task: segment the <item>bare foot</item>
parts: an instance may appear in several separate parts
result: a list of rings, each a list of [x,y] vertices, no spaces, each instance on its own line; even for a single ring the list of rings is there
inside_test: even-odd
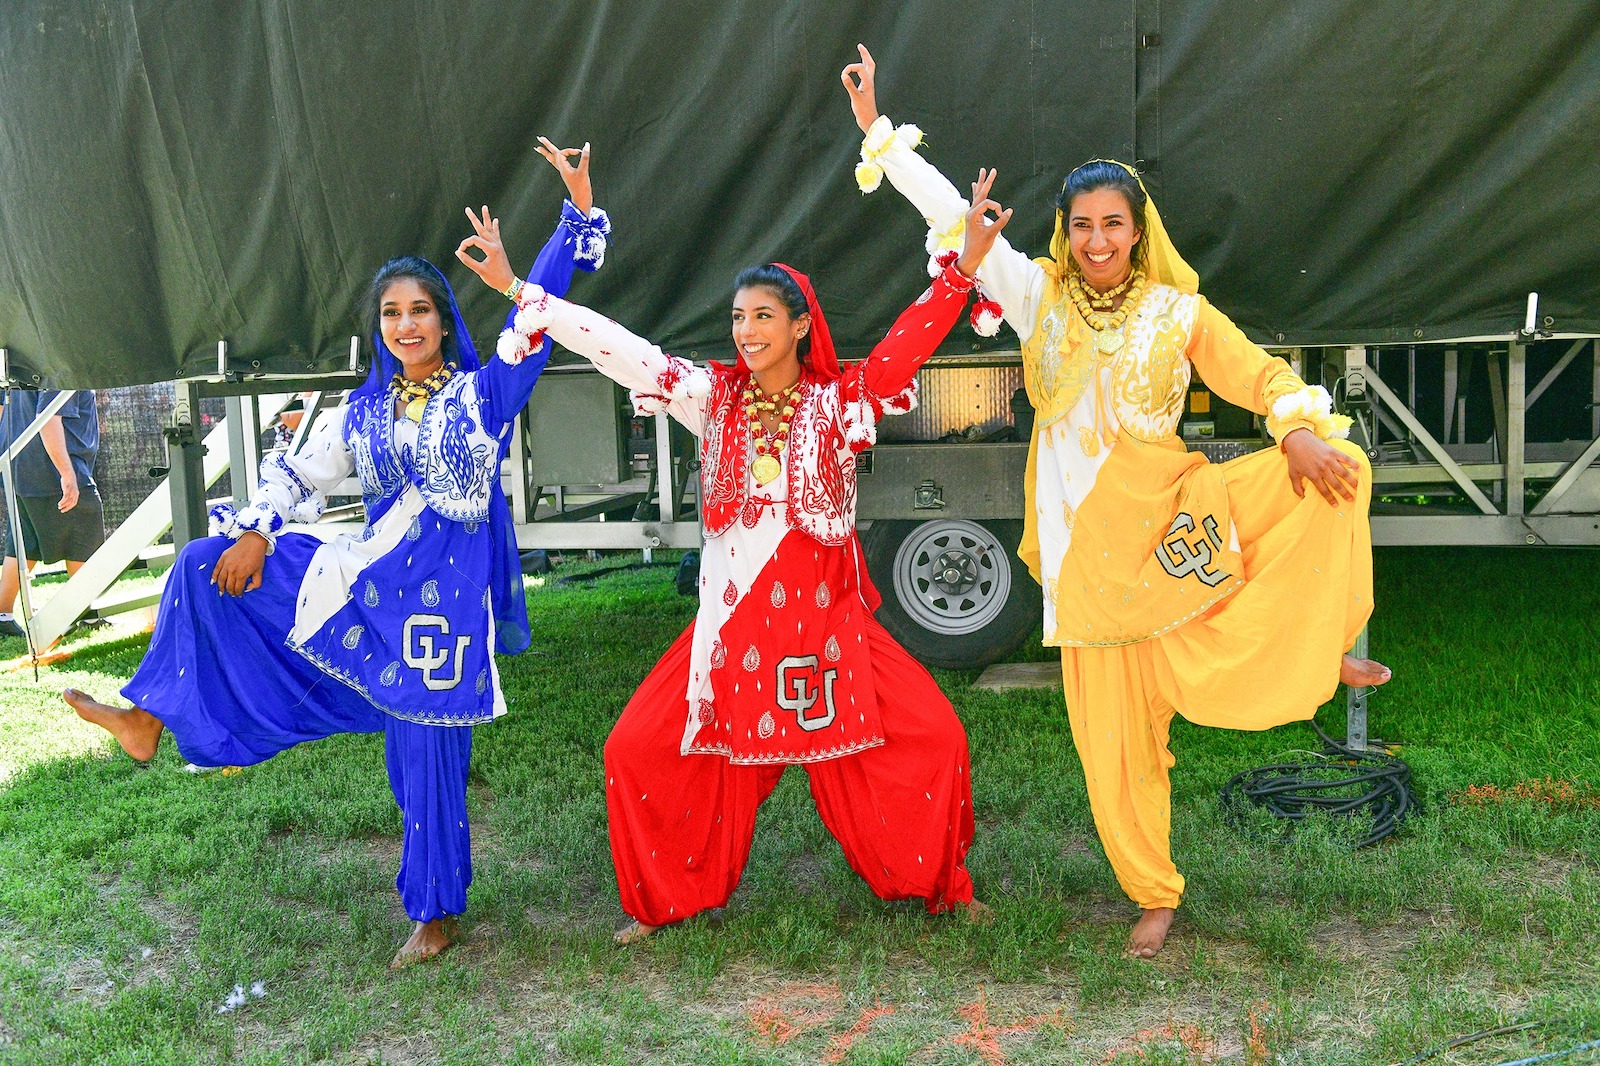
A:
[[[1340,673],[1340,681],[1350,687],[1370,687],[1382,685],[1392,678],[1392,670],[1375,660],[1357,658],[1347,653],[1343,656]]]
[[[147,762],[154,756],[163,727],[161,721],[138,707],[118,708],[98,702],[81,690],[67,689],[63,693],[64,699],[82,719],[106,730],[115,738],[126,753],[139,762]]]
[[[994,915],[991,909],[980,901],[975,898],[964,903],[955,905],[952,909],[965,921],[975,924],[990,924],[994,919]]]
[[[413,932],[408,940],[399,950],[390,965],[390,969],[401,969],[437,956],[451,946],[454,932],[454,919],[442,918],[426,922],[417,922]]]
[[[631,922],[626,926],[614,933],[613,940],[617,945],[625,946],[641,941],[657,932],[662,927],[648,924],[636,920]]]
[[[1127,949],[1131,955],[1143,958],[1153,958],[1162,947],[1175,917],[1175,908],[1146,908],[1129,934]]]

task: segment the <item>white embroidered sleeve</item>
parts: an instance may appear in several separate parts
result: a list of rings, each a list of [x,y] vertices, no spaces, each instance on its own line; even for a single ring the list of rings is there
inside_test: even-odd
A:
[[[874,159],[894,187],[921,213],[929,227],[927,246],[930,255],[963,247],[964,217],[970,203],[942,173],[914,150],[908,139],[897,134],[874,153]],[[1002,307],[1006,321],[1015,331],[1020,341],[1025,342],[1036,324],[1044,283],[1044,271],[1027,255],[1013,248],[1002,234],[979,267],[977,279]],[[868,142],[881,143],[885,129],[892,129],[886,116],[880,116],[866,135]]]
[[[238,511],[226,503],[209,509],[209,533],[236,539],[246,532],[255,532],[267,539],[269,555],[275,546],[275,538],[288,522],[314,522],[322,514],[327,494],[354,472],[354,457],[343,435],[346,407],[324,414],[298,453],[291,455],[280,451],[262,459],[259,484],[248,506]]]
[[[525,285],[520,295],[515,327],[524,333],[545,332],[558,344],[590,360],[599,371],[630,391],[636,412],[646,415],[666,411],[698,437],[703,434],[707,419],[707,401],[713,384],[710,371],[680,357],[668,355],[656,345],[586,307],[554,297],[533,285]]]

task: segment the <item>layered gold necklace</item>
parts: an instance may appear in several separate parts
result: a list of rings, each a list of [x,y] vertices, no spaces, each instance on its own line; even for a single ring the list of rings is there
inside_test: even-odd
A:
[[[1103,356],[1112,356],[1122,348],[1125,342],[1124,327],[1135,311],[1145,291],[1146,277],[1142,271],[1134,271],[1122,284],[1106,293],[1099,293],[1088,287],[1077,272],[1069,273],[1067,280],[1068,294],[1086,323],[1094,333],[1094,345]],[[1125,292],[1121,305],[1115,310],[1109,310],[1118,295]]]
[[[743,402],[749,423],[753,454],[750,465],[751,474],[759,485],[765,485],[775,479],[782,470],[780,456],[786,446],[791,420],[799,400],[801,385],[798,381],[770,396],[765,395],[752,376],[743,393]],[[762,413],[777,416],[778,422],[775,430],[769,434],[761,418]]]
[[[402,405],[404,416],[414,422],[420,423],[428,398],[440,391],[453,375],[455,369],[446,362],[426,378],[420,381],[411,381],[398,372],[391,382],[390,391],[396,401]]]

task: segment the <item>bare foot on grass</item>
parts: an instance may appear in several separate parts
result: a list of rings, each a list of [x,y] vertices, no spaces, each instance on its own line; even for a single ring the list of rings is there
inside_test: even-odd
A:
[[[1127,949],[1131,955],[1142,958],[1152,958],[1161,950],[1175,917],[1175,908],[1151,908],[1143,911],[1142,915],[1129,934]]]
[[[417,922],[413,932],[408,940],[399,950],[390,965],[390,969],[401,969],[438,956],[452,945],[455,926],[453,918],[442,918],[426,922]]]
[[[1358,658],[1347,653],[1343,656],[1340,673],[1340,681],[1348,687],[1372,687],[1384,684],[1392,677],[1392,670],[1375,660]]]
[[[955,905],[952,909],[958,916],[969,923],[978,924],[988,924],[994,921],[994,915],[991,909],[980,901],[975,898],[963,903]]]
[[[624,946],[641,941],[657,932],[661,927],[635,920],[613,934],[613,940],[617,945]]]
[[[81,690],[67,689],[63,692],[64,699],[82,719],[108,731],[130,757],[140,762],[147,762],[154,756],[163,727],[161,721],[138,707],[118,708],[98,702]]]

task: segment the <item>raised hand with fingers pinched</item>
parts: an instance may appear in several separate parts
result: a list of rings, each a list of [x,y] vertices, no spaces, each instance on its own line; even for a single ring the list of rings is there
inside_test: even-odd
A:
[[[1012,209],[1003,207],[988,196],[997,175],[997,170],[980,168],[978,180],[972,183],[972,202],[966,213],[963,250],[956,264],[958,269],[969,277],[975,276],[979,266],[1012,216]],[[996,214],[992,220],[987,216],[991,211]]]

